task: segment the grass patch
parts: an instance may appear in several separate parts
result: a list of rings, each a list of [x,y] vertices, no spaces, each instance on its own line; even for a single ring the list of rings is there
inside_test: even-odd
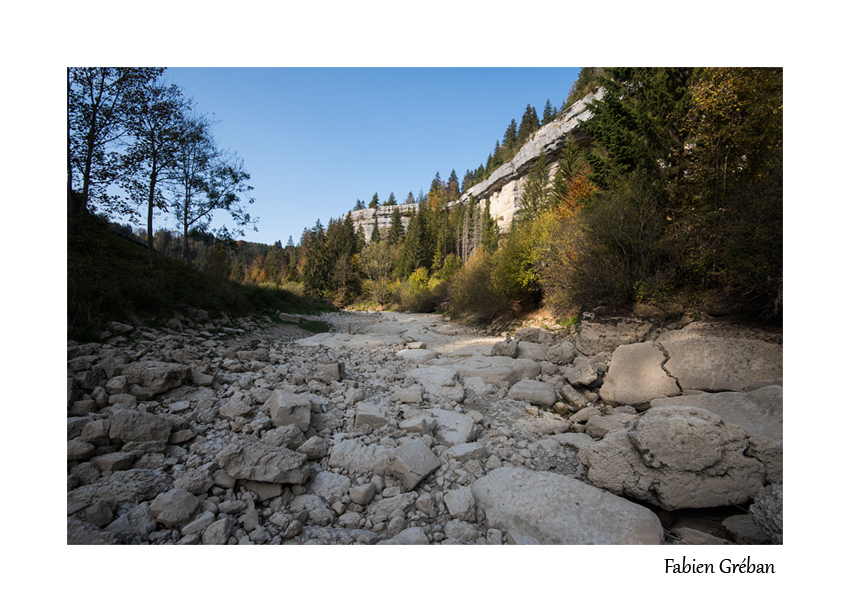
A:
[[[337,310],[334,306],[322,301],[304,297],[283,289],[242,285],[200,271],[184,261],[154,253],[154,269],[149,268],[146,247],[115,234],[101,218],[89,217],[85,221],[81,237],[68,237],[67,276],[68,280],[67,325],[69,338],[83,341],[94,340],[110,320],[126,320],[131,316],[147,319],[161,318],[188,307],[204,310],[215,316],[220,311],[236,317],[279,312],[306,314]]]

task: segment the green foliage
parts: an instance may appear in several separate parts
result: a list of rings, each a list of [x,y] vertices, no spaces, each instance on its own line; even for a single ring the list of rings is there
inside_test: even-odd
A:
[[[483,249],[479,249],[453,276],[448,293],[448,310],[451,315],[457,317],[469,316],[477,320],[487,320],[510,308],[510,301],[503,296],[496,288],[493,281],[494,261],[494,256],[490,253]]]

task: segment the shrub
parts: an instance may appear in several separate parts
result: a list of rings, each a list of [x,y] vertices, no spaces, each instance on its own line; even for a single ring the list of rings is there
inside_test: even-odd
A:
[[[497,291],[492,280],[494,264],[494,256],[482,249],[478,249],[462,268],[454,274],[448,292],[448,312],[457,317],[468,315],[477,320],[486,320],[509,309],[510,301]]]

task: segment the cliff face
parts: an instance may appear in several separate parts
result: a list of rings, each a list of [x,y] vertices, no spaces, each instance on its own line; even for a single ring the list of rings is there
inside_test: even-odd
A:
[[[490,177],[468,189],[458,201],[448,204],[468,203],[472,196],[481,207],[489,200],[491,214],[496,220],[502,233],[508,230],[519,205],[527,175],[540,155],[545,155],[550,164],[550,180],[554,178],[559,152],[564,146],[571,133],[580,145],[589,139],[579,130],[579,122],[588,120],[592,114],[586,105],[590,100],[599,99],[604,95],[604,89],[587,96],[569,108],[565,114],[539,129],[511,160],[496,169]],[[375,217],[377,214],[379,229],[389,228],[394,207],[389,206],[350,212],[356,227],[362,226],[366,239],[370,239]],[[406,228],[411,215],[415,212],[416,204],[398,206],[402,214],[402,220]]]

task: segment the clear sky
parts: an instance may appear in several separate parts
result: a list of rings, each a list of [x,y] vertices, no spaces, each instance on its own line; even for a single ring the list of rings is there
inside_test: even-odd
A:
[[[290,235],[297,245],[304,228],[345,215],[359,199],[368,202],[376,191],[382,203],[392,193],[402,203],[409,193],[427,192],[436,172],[446,181],[453,168],[462,181],[465,171],[483,165],[513,118],[519,123],[527,104],[532,104],[541,118],[547,99],[559,109],[577,76],[580,68],[168,68],[164,77],[182,87],[186,95],[194,99],[198,111],[215,117],[214,131],[221,147],[240,154],[251,177],[255,202],[248,210],[260,219],[256,231],[246,231],[245,240],[270,244],[280,240],[285,245]],[[159,227],[175,227],[172,215],[160,214],[154,223]]]

